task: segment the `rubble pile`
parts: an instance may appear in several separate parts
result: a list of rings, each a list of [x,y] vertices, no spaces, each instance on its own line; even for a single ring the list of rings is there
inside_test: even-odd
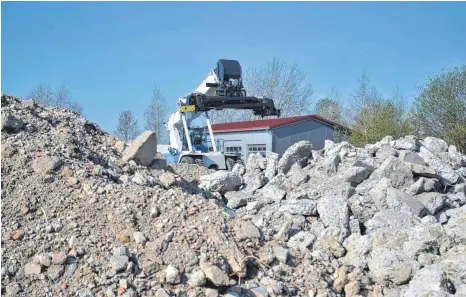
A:
[[[433,137],[418,139],[412,136],[396,139],[388,136],[373,145],[357,148],[345,142],[337,143],[326,141],[324,150],[314,151],[309,141],[296,142],[282,156],[272,153],[250,155],[245,166],[236,164],[232,171],[201,172],[201,177],[184,178],[158,160],[150,160],[150,156],[155,156],[156,140],[150,132],[145,132],[130,144],[124,144],[85,119],[67,110],[39,105],[2,94],[2,262],[2,296],[229,296],[327,296],[466,296],[466,157],[444,141]]]

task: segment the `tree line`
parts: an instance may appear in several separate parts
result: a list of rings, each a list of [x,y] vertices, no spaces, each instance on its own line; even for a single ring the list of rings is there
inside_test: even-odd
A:
[[[396,89],[392,96],[384,96],[371,84],[367,73],[363,73],[359,79],[357,87],[345,103],[331,95],[316,102],[315,113],[348,127],[350,131],[335,131],[340,139],[347,140],[354,145],[361,146],[381,140],[384,136],[389,135],[398,138],[408,135],[414,135],[420,137],[432,136],[440,138],[457,147],[461,152],[466,153],[466,65],[444,70],[440,73],[428,78],[427,82],[419,88],[413,99],[413,103],[410,107],[406,103],[406,98]]]
[[[291,65],[280,59],[276,58],[260,67],[244,71],[243,83],[249,95],[273,98],[276,106],[281,109],[283,117],[303,115],[313,113],[349,128],[344,130],[338,129],[334,133],[337,141],[346,140],[355,145],[360,146],[376,142],[388,135],[398,138],[407,135],[415,135],[420,137],[431,136],[439,137],[456,146],[462,153],[466,152],[466,65],[447,69],[427,80],[414,96],[412,105],[408,106],[406,99],[397,88],[390,96],[382,94],[371,82],[368,74],[364,71],[358,79],[358,84],[351,94],[343,98],[336,87],[326,96],[315,101],[313,87],[308,83],[306,75],[296,63]],[[152,92],[151,100],[144,113],[144,128],[155,132],[160,143],[168,143],[168,133],[165,123],[168,118],[168,103],[159,87],[155,86]],[[29,97],[34,98],[45,104],[60,106],[82,113],[83,108],[72,98],[66,87],[60,86],[53,92],[51,88],[41,85],[32,91]],[[115,135],[124,140],[132,140],[141,132],[137,118],[130,109],[119,112]],[[210,112],[213,123],[220,123],[260,119],[249,111],[227,110],[218,110]]]
[[[147,130],[153,131],[156,135],[158,143],[168,143],[168,132],[165,123],[168,118],[168,104],[161,90],[158,86],[155,86],[152,91],[151,101],[144,111],[144,129]],[[133,140],[141,132],[137,118],[131,110],[124,110],[119,113],[117,125],[114,135],[125,141]]]

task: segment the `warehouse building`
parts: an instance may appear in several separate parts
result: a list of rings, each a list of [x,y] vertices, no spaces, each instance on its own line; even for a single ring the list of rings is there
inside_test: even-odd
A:
[[[312,143],[315,150],[323,149],[325,139],[334,140],[334,129],[339,128],[346,129],[344,127],[317,115],[305,115],[292,117],[249,121],[217,124],[213,124],[212,127],[217,145],[220,149],[226,153],[231,152],[240,153],[244,161],[246,162],[250,153],[262,152],[271,151],[282,155],[288,147],[301,140],[308,140]]]

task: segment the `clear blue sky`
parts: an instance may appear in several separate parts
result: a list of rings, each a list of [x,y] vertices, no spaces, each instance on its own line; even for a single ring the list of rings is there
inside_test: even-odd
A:
[[[142,124],[144,108],[149,104],[152,88],[155,83],[161,87],[173,113],[177,98],[193,90],[214,66],[219,58],[238,59],[244,69],[264,65],[275,56],[291,63],[298,62],[315,91],[315,100],[327,94],[333,86],[338,87],[343,99],[351,94],[363,69],[367,70],[373,84],[388,96],[398,86],[408,101],[428,77],[438,73],[444,68],[454,67],[466,62],[466,2],[380,2],[289,2],[94,2],[2,2],[1,52],[2,92],[24,97],[32,88],[41,83],[52,86],[67,85],[75,99],[83,105],[85,116],[113,134],[119,110],[132,109]]]

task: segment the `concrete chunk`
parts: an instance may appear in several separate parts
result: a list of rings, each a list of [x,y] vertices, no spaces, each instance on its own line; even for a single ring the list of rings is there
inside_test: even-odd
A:
[[[200,181],[199,188],[209,191],[216,191],[220,192],[233,191],[237,190],[242,183],[242,177],[238,174],[233,172],[225,171],[217,171],[211,174],[205,175],[200,177]]]
[[[404,210],[409,212],[417,216],[421,217],[425,215],[429,212],[421,202],[414,197],[404,192],[391,187],[387,189],[386,203],[387,202],[387,207],[399,210]]]
[[[282,157],[279,161],[278,166],[278,170],[286,174],[289,170],[293,164],[303,159],[312,158],[312,143],[309,141],[304,141],[304,140],[296,143],[289,147],[285,152]]]
[[[214,265],[211,265],[205,264],[200,266],[205,275],[207,279],[209,279],[216,287],[225,286],[229,285],[230,281],[228,275],[222,270],[218,267]]]
[[[156,135],[153,131],[146,130],[140,135],[127,147],[123,153],[122,160],[126,162],[133,160],[138,164],[145,166],[149,166],[154,158],[157,152],[157,142]]]

